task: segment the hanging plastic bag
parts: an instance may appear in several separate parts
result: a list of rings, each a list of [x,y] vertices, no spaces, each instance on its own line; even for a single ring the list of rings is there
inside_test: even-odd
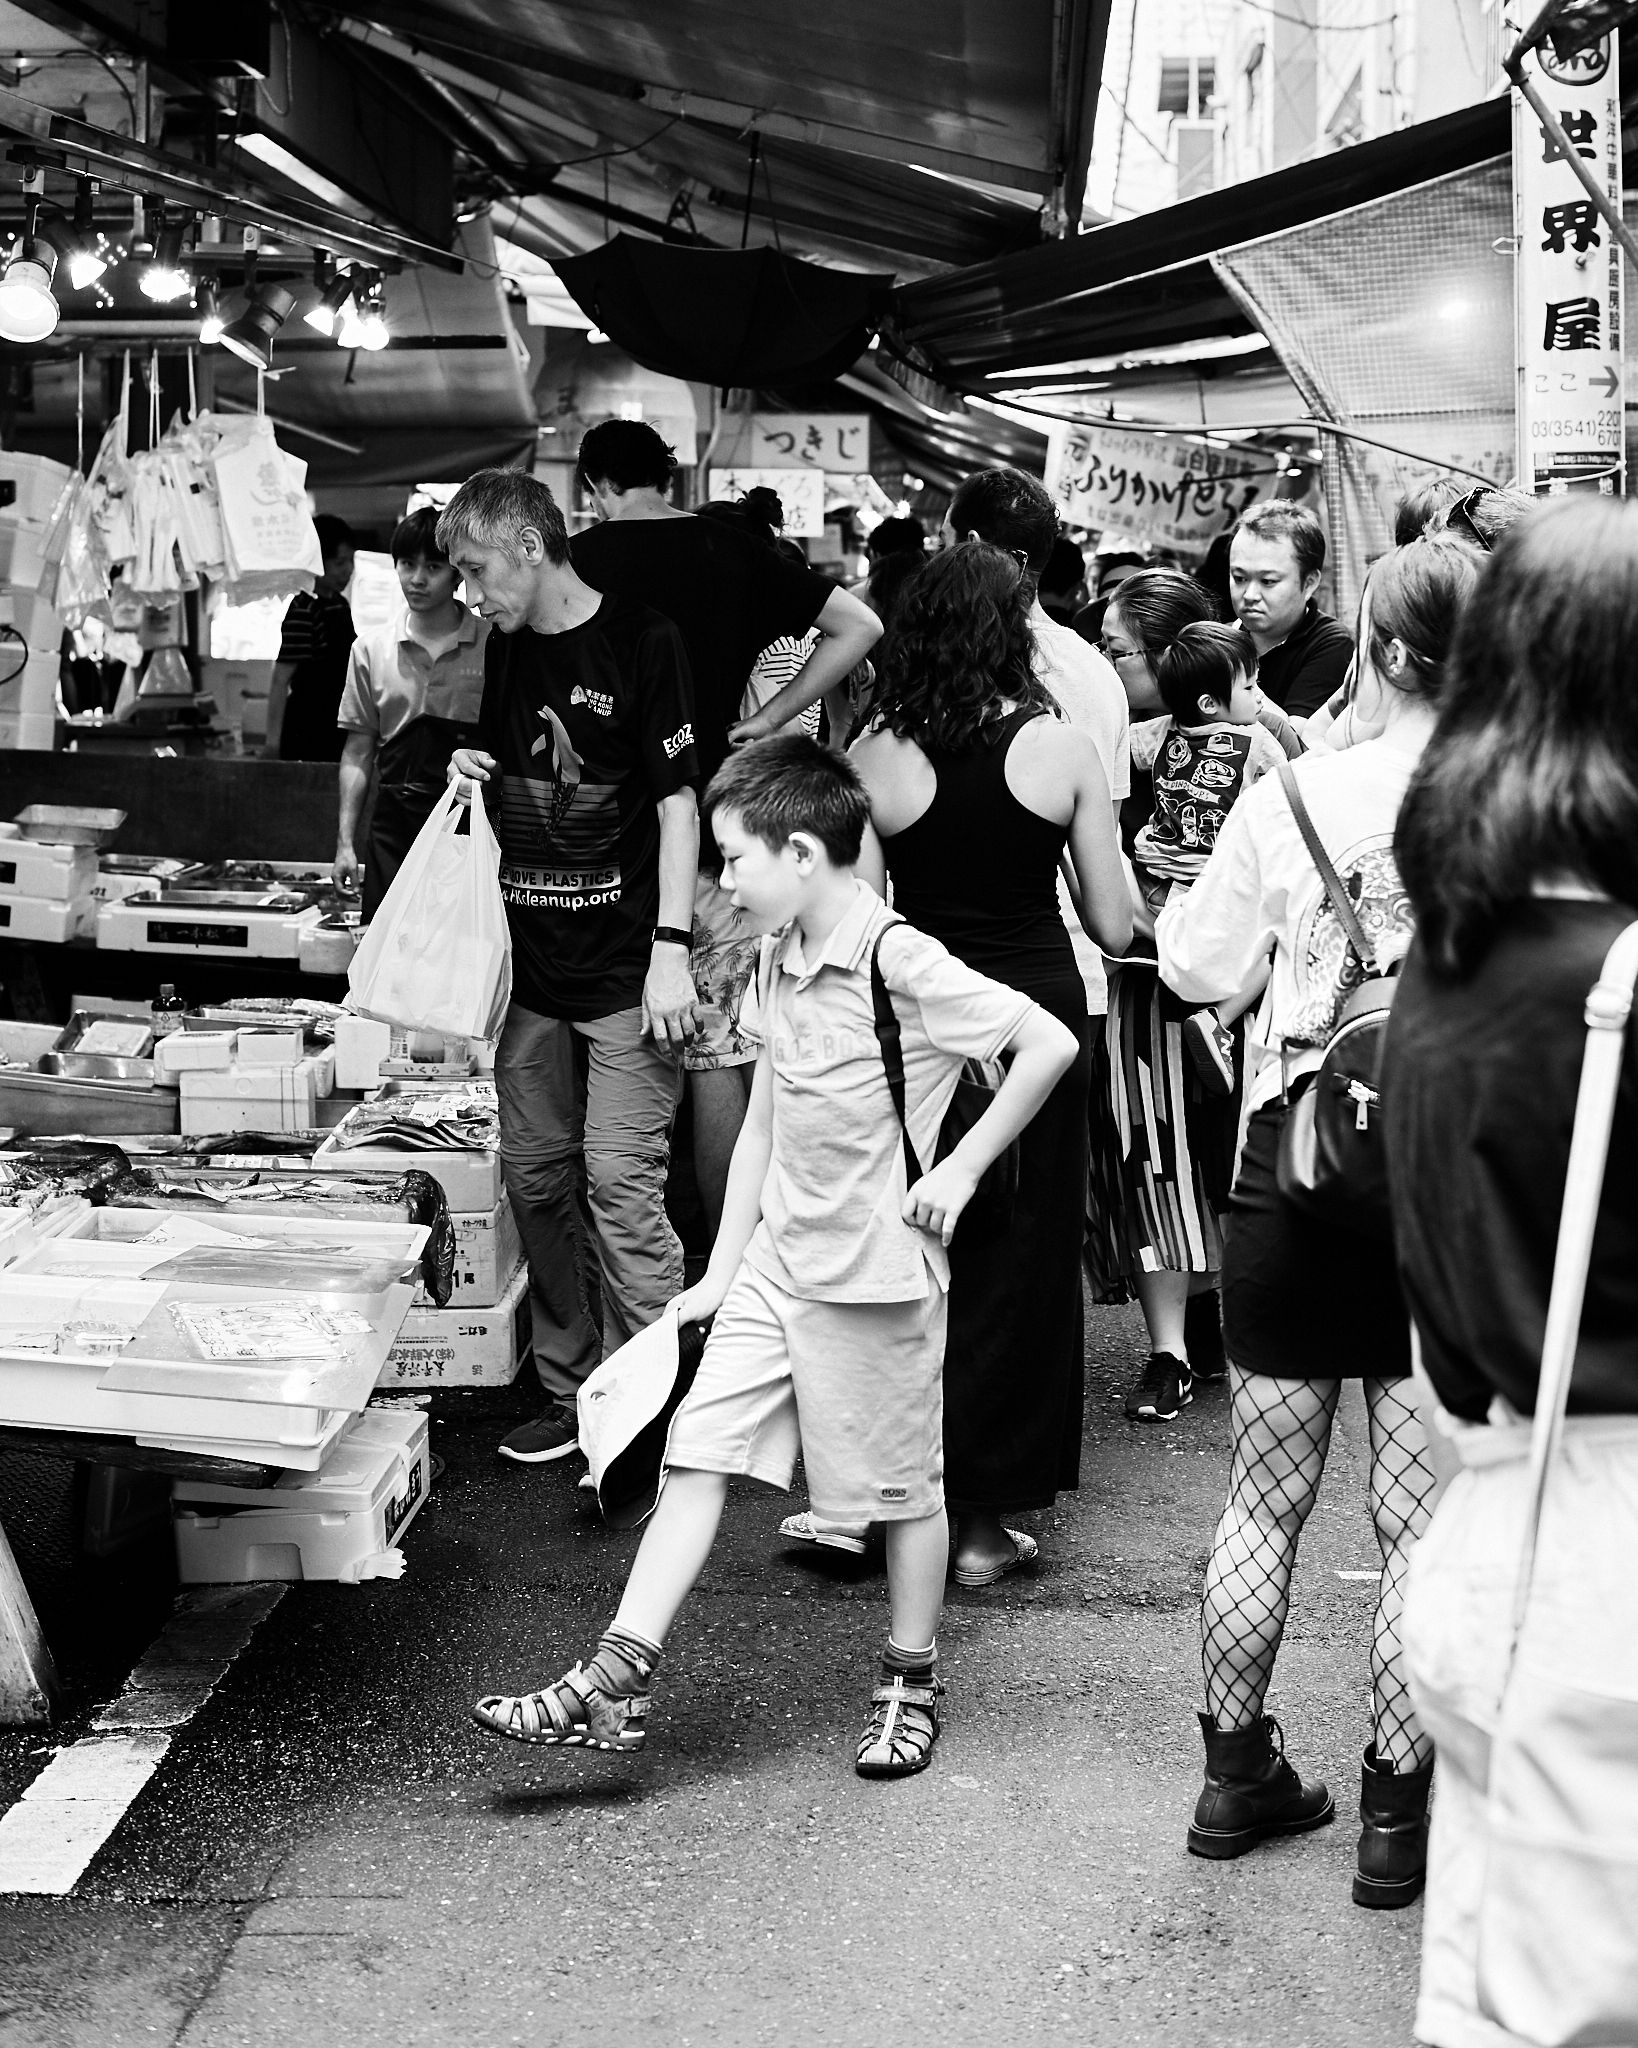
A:
[[[235,581],[258,575],[298,572],[316,577],[322,573],[321,551],[313,521],[307,511],[302,488],[306,466],[293,463],[278,446],[271,423],[261,415],[250,420],[244,437],[231,446],[225,436],[215,453],[214,464],[223,528]]]
[[[498,881],[499,851],[480,795],[470,805],[470,832],[459,835],[457,787],[452,782],[420,830],[351,963],[349,1007],[358,1013],[411,1029],[485,1040],[498,1038],[510,998],[512,976],[509,931]]]

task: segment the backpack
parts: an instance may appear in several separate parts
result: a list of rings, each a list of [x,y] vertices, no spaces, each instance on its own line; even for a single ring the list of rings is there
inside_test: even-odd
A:
[[[1393,1239],[1383,1136],[1381,1068],[1391,1005],[1397,986],[1394,969],[1383,973],[1353,905],[1319,837],[1289,764],[1279,770],[1282,789],[1348,941],[1366,972],[1366,979],[1345,998],[1324,1049],[1322,1064],[1307,1088],[1289,1103],[1280,1134],[1276,1174],[1281,1195],[1303,1213],[1382,1241]]]
[[[871,983],[875,1030],[892,1101],[901,1125],[908,1190],[924,1175],[908,1131],[901,1028],[879,961],[885,931],[878,936],[871,957]],[[943,1160],[989,1108],[1004,1076],[999,1063],[986,1064],[969,1058],[964,1064],[954,1095],[939,1130],[933,1165]],[[1016,1138],[982,1175],[962,1219],[975,1212],[996,1223],[1010,1215],[1019,1187],[1021,1146]]]

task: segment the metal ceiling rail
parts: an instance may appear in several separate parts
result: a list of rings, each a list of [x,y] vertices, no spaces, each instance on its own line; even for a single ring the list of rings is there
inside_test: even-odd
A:
[[[463,269],[462,258],[410,235],[291,196],[270,204],[256,183],[223,166],[207,167],[53,111],[0,87],[0,135],[11,134],[32,145],[43,162],[172,201],[336,253],[365,255],[384,265],[421,264],[457,273]]]

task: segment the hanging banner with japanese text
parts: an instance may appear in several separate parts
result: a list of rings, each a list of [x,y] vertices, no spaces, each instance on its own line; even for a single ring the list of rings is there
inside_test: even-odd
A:
[[[1624,437],[1621,250],[1610,229],[1522,96],[1513,91],[1513,148],[1516,237],[1519,476],[1526,488],[1560,492],[1576,486],[1623,493]],[[1622,203],[1620,93],[1615,40],[1609,37],[1569,58],[1559,58],[1550,41],[1527,57],[1533,83],[1558,118],[1578,156],[1588,163],[1619,215]]]
[[[1272,494],[1276,462],[1267,450],[1230,451],[1182,437],[1099,425],[1067,423],[1050,428],[1044,480],[1065,521],[1097,531],[1108,531],[1193,556],[1203,556],[1211,544],[1255,498]]]

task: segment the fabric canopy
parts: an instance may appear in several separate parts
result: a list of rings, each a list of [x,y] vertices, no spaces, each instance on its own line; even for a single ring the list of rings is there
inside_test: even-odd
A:
[[[887,308],[893,282],[889,275],[828,270],[797,261],[768,248],[728,251],[680,248],[621,235],[582,256],[556,260],[557,273],[588,318],[641,365],[668,375],[722,387],[742,388],[826,379],[839,375],[863,353]]]

